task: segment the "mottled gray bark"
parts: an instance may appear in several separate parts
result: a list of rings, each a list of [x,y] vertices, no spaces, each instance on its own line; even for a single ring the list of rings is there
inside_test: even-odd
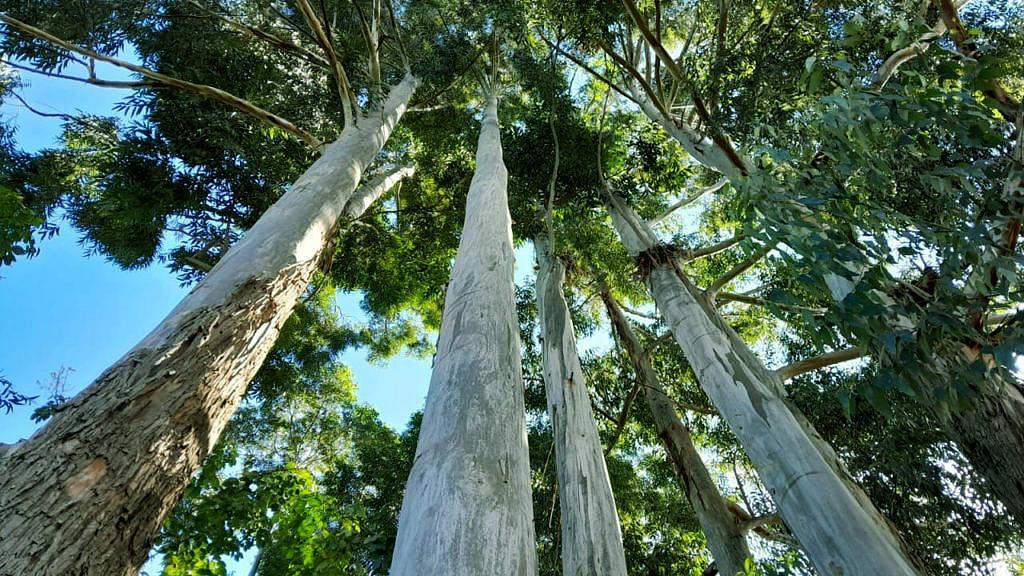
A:
[[[478,146],[475,171],[468,196],[465,222],[447,293],[444,314],[415,458],[403,502],[391,572],[392,576],[533,576],[537,571],[518,329],[513,287],[514,258],[506,189],[508,176],[502,159],[496,97],[487,100]]]
[[[609,207],[613,221],[629,252],[644,259],[647,286],[706,393],[735,432],[782,516],[821,575],[885,574],[906,575],[915,573],[886,520],[857,486],[829,446],[820,437],[787,398],[781,382],[773,372],[768,371],[718,314],[712,303],[680,272],[670,256],[650,251],[658,245],[653,234],[626,204],[612,195]]]
[[[115,576],[136,574],[145,561],[161,523],[220,434],[315,270],[350,195],[400,118],[417,82],[411,75],[391,91],[384,108],[343,133],[275,205],[246,234],[156,329],[57,413],[48,424],[29,439],[6,449],[0,479],[0,575],[82,575]]]
[[[573,325],[563,293],[564,266],[552,253],[547,238],[542,235],[534,240],[538,264],[537,291],[541,329],[545,388],[554,439],[562,529],[562,556],[563,574],[585,576],[626,576],[626,567],[620,527],[601,444],[593,416],[585,378],[579,361]]]
[[[671,400],[666,394],[645,350],[616,301],[607,291],[602,291],[601,296],[620,342],[627,353],[643,388],[646,402],[653,416],[657,432],[675,469],[683,493],[696,513],[720,574],[731,576],[744,572],[745,561],[751,556],[743,527],[736,516],[731,513],[692,441],[689,431],[680,419]]]

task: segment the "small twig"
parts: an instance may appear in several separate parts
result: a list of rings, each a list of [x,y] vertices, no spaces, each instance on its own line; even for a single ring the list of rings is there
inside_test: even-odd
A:
[[[643,387],[642,382],[638,380],[630,392],[627,396],[622,409],[617,419],[616,426],[613,436],[604,452],[606,457],[611,453],[617,443],[628,420],[628,413],[634,401]]]
[[[23,106],[31,112],[42,117],[53,117],[62,119],[69,122],[73,121],[83,123],[85,122],[81,119],[71,115],[63,113],[48,113],[40,111],[34,108],[22,97],[17,92],[11,91],[10,94],[14,96]]]

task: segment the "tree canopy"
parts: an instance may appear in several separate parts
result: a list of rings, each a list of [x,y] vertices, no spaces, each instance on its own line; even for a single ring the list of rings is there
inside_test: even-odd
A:
[[[355,181],[275,343],[245,388],[244,399],[163,525],[154,549],[164,556],[164,574],[226,574],[224,559],[258,548],[253,574],[388,574],[407,480],[416,458],[422,415],[397,432],[359,401],[340,352],[357,347],[379,362],[403,353],[429,357],[442,324],[449,278],[463,234],[471,182],[481,169],[473,152],[493,98],[504,160],[512,237],[518,248],[540,240],[564,272],[563,292],[577,339],[584,340],[579,381],[590,397],[629,574],[714,574],[718,548],[679,455],[682,429],[706,481],[699,490],[753,555],[743,568],[749,574],[809,574],[827,565],[765,471],[765,464],[708,381],[709,368],[688,348],[654,287],[658,269],[675,275],[732,350],[750,350],[731,365],[760,366],[772,392],[858,501],[893,535],[894,551],[920,574],[992,573],[998,561],[1013,567],[1024,531],[1024,395],[1016,366],[1021,347],[1020,235],[1024,212],[1024,6],[1003,0],[896,2],[648,1],[270,0],[0,1],[3,98],[19,98],[18,74],[40,73],[127,91],[110,117],[66,115],[61,146],[33,153],[19,151],[14,127],[0,123],[0,264],[7,266],[43,250],[63,217],[91,252],[125,268],[165,265],[183,284],[199,286],[330,148],[385,115],[404,82],[411,83],[408,104]],[[532,276],[516,292],[538,574],[561,574],[565,494],[555,464],[558,433],[544,389],[543,307]],[[333,308],[337,293],[360,293],[366,323],[345,323]],[[97,78],[95,62],[112,61],[135,74],[130,82]],[[32,401],[3,381],[3,408]],[[648,244],[631,247],[622,222]]]

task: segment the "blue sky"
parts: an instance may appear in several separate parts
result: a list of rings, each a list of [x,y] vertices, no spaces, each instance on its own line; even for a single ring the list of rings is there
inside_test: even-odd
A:
[[[13,266],[0,268],[0,371],[22,394],[41,396],[36,405],[46,400],[51,373],[69,367],[66,395],[71,395],[82,389],[154,327],[187,292],[167,269],[158,264],[144,270],[124,271],[97,256],[87,257],[83,248],[77,244],[78,234],[65,222],[61,222],[59,236],[42,242],[39,257],[18,260]],[[430,361],[399,356],[384,366],[367,364],[363,351],[348,351],[343,358],[353,371],[361,400],[376,406],[385,422],[401,430],[412,413],[422,407],[429,378]],[[20,93],[33,108],[45,112],[113,114],[113,105],[128,92],[23,73],[22,78],[30,85]],[[11,99],[0,108],[3,118],[18,125],[17,140],[20,148],[30,151],[57,146],[61,128],[61,119],[39,117]],[[10,415],[1,415],[0,442],[13,442],[30,435],[35,428],[29,417],[35,406],[16,408]],[[340,312],[350,318],[361,319],[357,295],[342,295],[338,300]],[[117,69],[101,68],[97,71],[103,78],[126,79],[126,75]]]
[[[51,374],[66,369],[65,396],[75,395],[155,327],[186,293],[172,273],[159,264],[143,270],[125,271],[96,256],[88,257],[78,242],[78,234],[65,222],[60,222],[59,236],[42,242],[40,255],[0,268],[0,371],[22,395],[40,395],[34,405],[17,407],[9,414],[0,414],[0,443],[12,443],[28,437],[39,427],[30,420],[31,412],[51,394]],[[401,431],[413,412],[422,408],[430,375],[430,361],[404,357],[393,358],[387,365],[367,364],[364,351],[352,350],[342,356],[352,369],[360,400],[375,406],[385,423]],[[114,116],[113,107],[127,92],[23,73],[28,86],[19,93],[34,109],[49,113],[89,113]],[[17,141],[21,150],[34,151],[58,145],[62,120],[37,116],[12,98],[0,108],[3,119],[18,126]],[[339,311],[350,319],[362,319],[358,294],[347,294],[338,298]],[[248,573],[252,552],[239,562],[229,561],[229,569],[238,575]],[[100,66],[97,74],[106,79],[128,79],[121,71]],[[144,569],[150,574],[159,574],[160,560],[155,558]]]
[[[187,292],[167,269],[159,264],[140,270],[124,271],[99,256],[88,256],[78,242],[79,234],[66,222],[61,221],[59,235],[40,244],[40,255],[0,268],[0,371],[21,394],[40,396],[33,405],[17,407],[9,414],[0,414],[0,443],[12,443],[28,437],[38,428],[29,415],[51,394],[51,374],[65,369],[67,397],[75,395],[155,327]],[[384,422],[401,431],[412,413],[422,408],[429,382],[431,361],[400,356],[383,365],[368,364],[364,351],[347,351],[341,359],[351,367],[360,400],[376,407]],[[127,92],[22,73],[23,80],[30,84],[19,93],[34,109],[49,113],[117,115],[112,108]],[[12,98],[0,107],[3,119],[18,126],[17,141],[20,148],[29,152],[58,146],[62,120],[37,116]],[[363,320],[358,294],[344,294],[337,298],[338,311],[350,320]],[[532,247],[528,244],[517,250],[517,283],[532,275]],[[252,554],[239,562],[229,561],[229,569],[236,574],[247,574]],[[96,70],[105,79],[129,79],[122,71],[103,66]],[[154,559],[144,569],[150,574],[160,573],[159,559]]]

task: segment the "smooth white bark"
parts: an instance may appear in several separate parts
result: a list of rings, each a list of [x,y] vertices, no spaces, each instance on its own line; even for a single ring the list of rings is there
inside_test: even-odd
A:
[[[703,388],[741,442],[784,519],[822,575],[908,575],[915,573],[889,526],[850,477],[839,460],[797,409],[788,402],[782,383],[774,373],[766,369],[689,280],[677,272],[672,262],[653,262],[646,280],[650,291]],[[621,199],[613,198],[609,208],[615,226],[628,250],[636,256],[658,245],[652,232]]]
[[[383,195],[389,191],[403,179],[412,176],[415,172],[415,166],[398,166],[390,165],[385,167],[376,175],[362,185],[354,192],[344,208],[343,215],[349,219],[355,219],[364,213],[367,208]]]
[[[0,575],[52,575],[123,576],[137,574],[163,521],[223,429],[274,342],[280,328],[317,269],[322,253],[365,167],[374,159],[401,115],[417,83],[411,75],[392,90],[384,108],[344,133],[228,253],[156,329],[59,411],[45,427],[28,439],[3,451],[0,474]]]
[[[585,378],[581,367],[575,342],[574,328],[562,290],[564,279],[564,266],[552,253],[547,238],[541,235],[534,240],[538,265],[537,292],[541,326],[545,389],[554,438],[562,529],[562,556],[563,574],[585,576],[626,576],[626,567],[620,526],[601,444],[594,419]]]
[[[685,122],[678,123],[671,118],[667,118],[639,87],[633,83],[630,88],[634,98],[640,105],[641,109],[648,118],[661,126],[666,133],[677,141],[689,155],[701,164],[720,173],[730,181],[735,182],[742,177],[742,173],[731,161],[728,154],[709,137],[701,135]],[[752,164],[746,158],[741,158],[741,162],[745,165],[746,170],[750,173]]]
[[[468,195],[465,222],[450,281],[418,446],[400,514],[397,540],[391,571],[391,576],[533,576],[537,571],[517,317],[514,302],[511,221],[507,204],[507,173],[502,158],[496,98],[488,98],[478,145],[475,172]]]

